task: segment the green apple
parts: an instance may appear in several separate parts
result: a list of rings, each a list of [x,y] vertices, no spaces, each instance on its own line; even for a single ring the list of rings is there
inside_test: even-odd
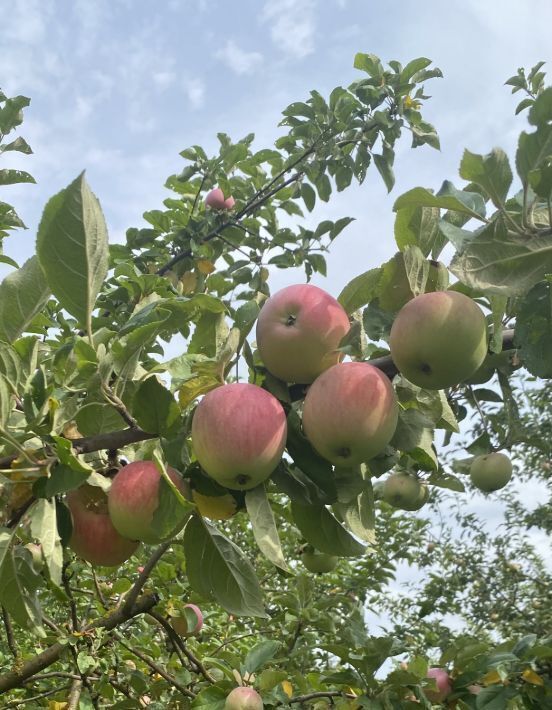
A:
[[[487,336],[486,321],[482,311],[474,301],[463,294],[452,291],[442,291],[421,295],[408,302],[399,312],[392,325],[389,341],[392,359],[400,372],[412,383],[425,389],[441,389],[456,385],[474,374],[484,361],[487,351]]]
[[[382,490],[382,498],[389,504],[396,508],[411,511],[419,510],[426,503],[429,496],[427,485],[422,484],[416,477],[405,472],[397,472],[391,474],[384,482]]]
[[[508,483],[512,475],[512,464],[508,456],[500,452],[496,452],[475,457],[470,468],[470,477],[473,485],[483,492],[493,492],[502,488]]]
[[[224,710],[263,710],[264,706],[261,696],[252,688],[243,686],[240,686],[231,691],[225,700]]]
[[[306,549],[301,555],[301,559],[307,570],[316,574],[331,572],[336,567],[339,558],[313,549]]]

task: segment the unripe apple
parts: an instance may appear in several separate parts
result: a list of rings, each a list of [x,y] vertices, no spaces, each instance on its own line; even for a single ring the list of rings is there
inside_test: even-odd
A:
[[[470,477],[473,485],[483,492],[489,493],[503,488],[509,481],[512,475],[512,464],[508,456],[500,452],[496,452],[475,457],[470,468]]]
[[[303,428],[306,436],[319,454],[335,465],[351,467],[367,461],[382,451],[392,438],[397,424],[398,408],[394,390],[388,378],[380,370],[365,362],[348,362],[335,365],[318,377],[309,389],[304,401],[303,414]]]
[[[349,319],[345,311],[336,299],[322,289],[310,284],[302,284],[290,286],[279,291],[268,299],[263,306],[257,322],[256,336],[258,349],[263,362],[270,373],[287,382],[306,384],[314,381],[322,372],[340,361],[343,356],[337,349],[342,339],[350,329]]]
[[[311,550],[307,549],[302,553],[301,558],[302,561],[307,570],[314,573],[324,573],[331,572],[337,565],[339,558],[313,549]]]
[[[225,700],[224,710],[263,710],[264,706],[261,696],[252,688],[248,687],[240,686],[231,691]]]
[[[449,675],[446,670],[439,668],[430,668],[427,673],[427,678],[433,678],[438,690],[424,689],[425,694],[432,703],[441,703],[452,691],[452,687]]]
[[[119,533],[130,539],[143,541],[149,544],[157,544],[162,541],[152,527],[153,518],[159,504],[159,490],[161,478],[161,474],[153,461],[135,461],[121,468],[114,478],[109,492],[108,499],[109,510],[113,524]],[[172,481],[184,496],[189,497],[189,488],[177,471],[167,466],[168,474]],[[188,512],[180,507],[174,521],[174,526],[172,534],[178,530],[185,521]]]
[[[170,622],[173,628],[182,637],[197,636],[200,632],[203,626],[203,615],[199,607],[193,604],[187,604],[183,607],[181,615],[171,617]]]
[[[222,189],[218,188],[215,188],[208,193],[205,200],[205,204],[212,209],[219,210],[229,210],[233,208],[235,204],[235,199],[231,196],[225,199]]]
[[[441,291],[421,295],[408,302],[399,312],[392,325],[389,342],[392,358],[399,371],[412,383],[425,389],[442,389],[456,385],[474,374],[483,362],[487,352],[486,322],[482,311],[474,301],[463,294],[452,291]]]
[[[230,489],[248,490],[258,485],[270,476],[281,459],[285,447],[287,431],[286,415],[279,401],[272,395],[258,386],[246,383],[234,383],[219,387],[206,394],[197,407],[192,422],[192,446],[199,463],[206,473],[221,485]]]
[[[219,496],[211,496],[205,495],[193,489],[192,494],[193,501],[196,505],[197,509],[202,516],[212,520],[227,520],[234,516],[237,511],[237,501],[230,493]]]
[[[396,508],[411,511],[419,510],[427,501],[429,494],[427,486],[422,484],[416,477],[404,472],[397,472],[392,474],[385,480],[382,491],[382,498],[389,504]]]
[[[69,545],[78,556],[93,564],[107,566],[117,566],[128,560],[138,547],[138,542],[124,537],[116,530],[109,515],[107,497],[100,488],[88,485],[84,485],[67,493],[67,502],[72,518],[73,528]]]

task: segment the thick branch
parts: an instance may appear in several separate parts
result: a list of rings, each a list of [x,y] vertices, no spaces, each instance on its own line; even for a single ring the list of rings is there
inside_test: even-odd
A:
[[[48,667],[57,661],[67,646],[60,643],[55,643],[25,663],[16,671],[11,671],[0,676],[0,693],[4,692],[19,686],[32,676]],[[101,618],[86,627],[86,631],[95,628],[102,628],[111,631],[124,622],[140,614],[147,612],[157,604],[158,598],[156,594],[142,596],[130,611],[126,612],[122,607],[111,614]]]

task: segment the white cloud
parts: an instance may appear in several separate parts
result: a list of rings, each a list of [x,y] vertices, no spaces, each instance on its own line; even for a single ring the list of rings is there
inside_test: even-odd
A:
[[[262,62],[263,58],[262,54],[255,52],[248,52],[242,49],[232,40],[228,40],[223,48],[216,53],[216,57],[228,65],[230,69],[239,75],[252,73],[258,65]]]
[[[176,78],[176,73],[169,71],[160,71],[153,73],[152,78],[154,84],[162,90],[166,89],[173,84]]]
[[[301,58],[310,54],[314,51],[315,20],[314,15],[314,0],[268,0],[265,5],[261,17],[262,21],[269,25],[272,40],[277,47],[287,55],[297,58]]]
[[[200,79],[196,78],[194,79],[190,79],[185,82],[185,87],[187,98],[189,99],[191,106],[195,109],[199,108],[203,105],[204,101],[205,88],[203,83]]]

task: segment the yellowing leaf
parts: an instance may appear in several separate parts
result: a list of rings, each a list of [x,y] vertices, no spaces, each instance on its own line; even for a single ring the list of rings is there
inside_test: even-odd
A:
[[[82,438],[81,432],[79,431],[75,422],[72,421],[65,424],[62,432],[64,437],[68,439],[75,439]]]
[[[50,700],[48,703],[48,710],[64,710],[68,707],[68,703],[67,702],[63,702]]]
[[[199,396],[208,392],[223,384],[220,380],[215,378],[211,375],[200,375],[202,376],[195,377],[184,383],[179,390],[179,402],[182,408],[185,408]]]
[[[215,271],[215,265],[211,262],[207,260],[201,259],[196,262],[197,269],[203,274],[208,275],[214,271]]]
[[[180,281],[182,290],[182,294],[185,295],[194,292],[197,284],[198,278],[196,273],[192,271],[187,271],[181,276]]]
[[[502,679],[500,675],[496,670],[492,670],[485,675],[482,680],[483,685],[487,686],[502,682]]]
[[[287,680],[283,680],[281,684],[282,688],[284,692],[288,697],[289,698],[291,698],[293,694],[293,687],[291,683]]]
[[[542,678],[535,672],[531,669],[525,669],[522,674],[522,678],[527,682],[536,685],[543,686],[544,682]]]

